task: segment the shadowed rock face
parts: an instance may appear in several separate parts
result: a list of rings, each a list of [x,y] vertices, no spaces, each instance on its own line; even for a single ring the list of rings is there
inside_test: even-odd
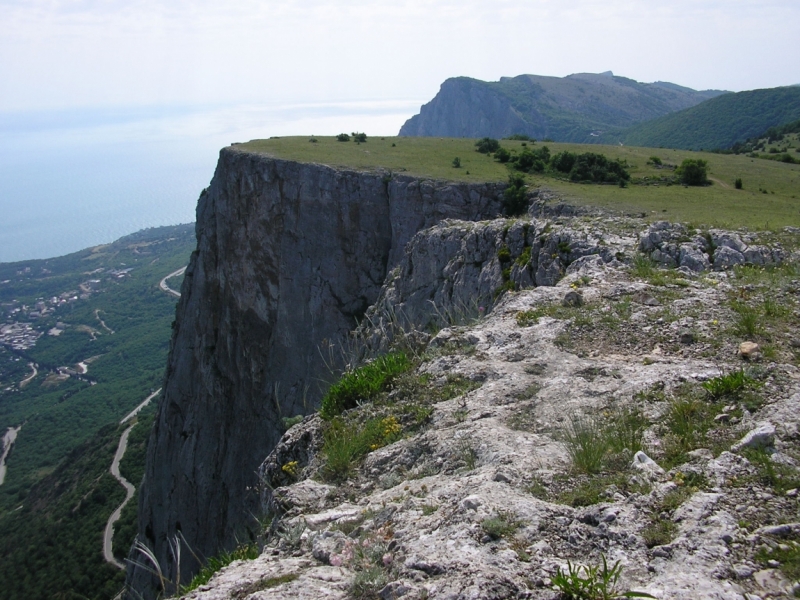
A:
[[[363,173],[284,161],[231,148],[223,149],[212,184],[199,198],[197,213],[197,248],[186,271],[177,312],[162,399],[151,436],[139,509],[139,540],[152,549],[168,581],[176,581],[177,569],[168,542],[179,535],[184,540],[179,579],[185,583],[200,566],[191,554],[207,558],[246,539],[258,508],[256,469],[281,437],[280,418],[315,409],[327,369],[319,351],[320,344],[341,342],[378,295],[388,270],[398,263],[406,244],[416,232],[445,218],[476,220],[498,214],[501,184],[452,185],[381,173]],[[143,568],[128,567],[128,585],[147,599],[157,594],[157,580]],[[130,560],[144,564],[144,556],[133,550]]]

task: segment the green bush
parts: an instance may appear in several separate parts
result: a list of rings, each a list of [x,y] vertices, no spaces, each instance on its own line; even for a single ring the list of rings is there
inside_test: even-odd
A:
[[[739,190],[743,189],[743,183],[741,178],[736,178],[735,183],[735,189]]]
[[[526,134],[520,134],[516,133],[518,134],[513,134],[503,139],[517,141],[524,141],[535,142],[536,140]]]
[[[511,157],[511,153],[507,149],[500,147],[494,154],[495,159],[502,163],[508,163]]]
[[[569,173],[573,168],[577,159],[577,154],[567,151],[563,151],[553,156],[550,163],[553,169],[562,173]]]
[[[504,192],[502,204],[503,202],[504,211],[507,216],[516,216],[525,212],[528,207],[527,202],[525,180],[521,175],[509,175],[509,185]]]
[[[389,385],[394,377],[410,369],[412,364],[404,352],[394,352],[378,358],[371,362],[350,372],[346,372],[326,393],[321,402],[320,415],[324,420],[329,420],[346,410],[356,407],[360,401],[366,401],[372,399]]]
[[[690,186],[701,186],[706,185],[710,182],[707,177],[708,166],[707,161],[700,159],[685,159],[676,170],[676,174],[681,182]]]
[[[357,143],[363,143],[367,142],[367,136],[365,133],[353,132],[352,134],[353,140]]]
[[[630,176],[622,162],[617,159],[609,160],[605,155],[594,153],[584,153],[577,156],[573,166],[569,173],[570,179],[575,182],[612,183],[617,183],[621,180],[629,180]]]
[[[651,156],[648,161],[654,165],[659,166],[660,166],[664,163],[662,161],[659,157],[655,156]]]
[[[452,162],[453,169],[454,168],[460,168],[461,166],[461,162],[459,157],[455,157]]]
[[[496,152],[500,146],[498,140],[488,137],[484,137],[479,140],[475,143],[476,151],[483,154],[487,154]]]
[[[350,137],[347,133],[341,133],[336,136],[336,140],[340,142],[346,142],[350,141]]]
[[[525,172],[535,172],[540,173],[544,171],[550,160],[550,151],[547,145],[533,151],[526,149],[519,155],[515,164],[515,169]]]

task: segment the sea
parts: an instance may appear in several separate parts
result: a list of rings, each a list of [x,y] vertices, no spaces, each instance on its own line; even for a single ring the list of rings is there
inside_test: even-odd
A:
[[[363,131],[370,135],[396,135],[404,121],[420,110],[421,101],[405,99],[326,103],[127,108],[0,112],[0,263],[58,256],[114,240],[144,228],[193,222],[197,198],[212,178],[220,149],[235,142],[286,135],[335,135],[342,132]]]

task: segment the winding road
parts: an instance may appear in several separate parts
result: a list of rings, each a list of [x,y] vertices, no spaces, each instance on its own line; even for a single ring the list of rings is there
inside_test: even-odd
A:
[[[167,285],[167,280],[173,277],[176,277],[184,274],[187,267],[183,267],[169,274],[162,279],[159,284],[160,289],[165,292],[179,298],[182,295],[177,291],[171,288]]]
[[[149,396],[139,405],[130,413],[121,420],[119,424],[123,424],[128,421],[134,417],[145,407],[149,404],[149,402],[161,392],[162,388],[159,388]]]
[[[32,374],[20,382],[19,387],[20,389],[23,388],[31,381],[37,376],[38,372],[35,363],[31,362],[30,361],[29,366],[32,370]]]
[[[3,448],[2,457],[0,457],[0,486],[3,485],[7,472],[6,459],[17,436],[22,426],[16,428],[10,427],[8,429],[3,437]]]
[[[122,433],[116,453],[110,469],[111,474],[122,484],[126,491],[126,497],[117,509],[110,516],[105,528],[103,546],[103,553],[105,561],[123,570],[126,567],[116,559],[113,554],[113,543],[114,525],[119,519],[123,509],[135,493],[135,487],[120,474],[119,468],[119,464],[126,451],[128,439],[130,432],[137,423],[133,423]]]
[[[138,423],[132,423],[121,435],[116,453],[112,462],[110,469],[112,476],[119,481],[126,491],[126,497],[109,518],[105,528],[103,542],[103,553],[105,561],[123,571],[126,567],[113,556],[113,545],[114,525],[120,519],[122,511],[135,493],[135,487],[120,474],[119,465],[127,449],[128,438],[131,431]],[[167,285],[167,280],[184,274],[186,266],[167,275],[159,282],[160,290],[179,298],[181,294]],[[132,419],[161,392],[160,388],[152,393],[132,411],[121,420],[119,424],[124,424]],[[96,311],[96,316],[103,326],[108,329],[99,316]]]

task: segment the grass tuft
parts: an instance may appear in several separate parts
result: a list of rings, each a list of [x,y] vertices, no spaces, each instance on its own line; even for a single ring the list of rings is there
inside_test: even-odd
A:
[[[396,376],[405,372],[411,368],[412,363],[404,352],[393,352],[376,359],[372,362],[344,374],[339,381],[334,384],[323,397],[319,413],[323,419],[330,420],[348,409],[354,408],[361,402],[370,400],[386,388]]]

